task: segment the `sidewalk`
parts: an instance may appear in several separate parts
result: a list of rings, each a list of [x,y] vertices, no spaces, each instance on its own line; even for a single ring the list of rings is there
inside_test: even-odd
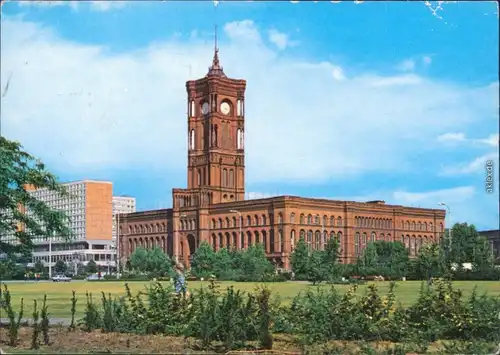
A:
[[[50,318],[49,323],[51,326],[58,325],[69,326],[71,323],[71,319],[67,318]],[[10,323],[8,318],[0,318],[0,325],[6,325]],[[21,321],[21,324],[26,324],[31,325],[32,323],[32,319],[23,318]],[[75,318],[75,325],[78,319]]]

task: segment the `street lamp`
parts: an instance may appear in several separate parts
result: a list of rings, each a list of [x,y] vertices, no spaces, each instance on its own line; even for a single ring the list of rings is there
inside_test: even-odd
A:
[[[446,204],[442,202],[438,203],[439,206],[442,206],[446,208],[448,213],[447,215],[449,223],[450,223],[449,232],[449,249],[451,253],[452,239],[452,233],[451,216],[451,212],[450,207]]]
[[[120,213],[117,213],[116,216],[115,224],[116,236],[116,245],[115,249],[116,255],[116,278],[119,279],[120,271]]]
[[[232,209],[231,211],[230,209],[230,213],[235,213],[239,215],[239,235],[240,245],[241,243],[242,235],[242,213],[237,210]],[[241,245],[241,248],[242,249],[243,249],[243,245]]]
[[[56,232],[54,230],[49,237],[49,279],[53,278],[52,277],[52,238],[55,237]]]

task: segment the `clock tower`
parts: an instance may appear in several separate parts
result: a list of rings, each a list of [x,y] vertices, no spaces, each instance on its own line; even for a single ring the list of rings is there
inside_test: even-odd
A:
[[[245,98],[246,80],[228,79],[219,63],[217,43],[216,45],[212,64],[205,78],[186,82],[188,114],[188,150],[187,185],[188,189],[199,189],[206,192],[208,199],[208,203],[213,204],[244,200],[244,134]]]

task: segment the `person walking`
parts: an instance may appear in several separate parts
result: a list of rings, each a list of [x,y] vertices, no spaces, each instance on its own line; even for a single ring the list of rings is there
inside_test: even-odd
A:
[[[175,270],[174,285],[176,294],[186,294],[186,285],[184,271],[184,267],[182,263],[178,262],[177,262],[175,266]]]

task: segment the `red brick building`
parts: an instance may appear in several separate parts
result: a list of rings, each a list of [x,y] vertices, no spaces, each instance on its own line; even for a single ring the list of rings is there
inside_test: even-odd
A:
[[[216,49],[212,65],[204,78],[186,82],[188,114],[188,149],[187,188],[172,190],[173,208],[132,213],[120,216],[120,259],[126,259],[139,246],[149,248],[157,245],[170,255],[188,265],[190,257],[202,241],[208,242],[217,250],[224,247],[241,249],[255,243],[263,244],[269,258],[278,265],[287,269],[290,267],[290,255],[299,238],[303,237],[312,249],[322,249],[328,238],[337,237],[340,242],[343,262],[351,262],[360,254],[368,242],[376,240],[401,240],[414,255],[425,241],[436,241],[444,230],[445,210],[414,208],[395,205],[387,205],[382,201],[358,202],[284,196],[251,200],[245,200],[245,159],[244,148],[245,96],[246,80],[228,79],[219,63],[218,54]]]

